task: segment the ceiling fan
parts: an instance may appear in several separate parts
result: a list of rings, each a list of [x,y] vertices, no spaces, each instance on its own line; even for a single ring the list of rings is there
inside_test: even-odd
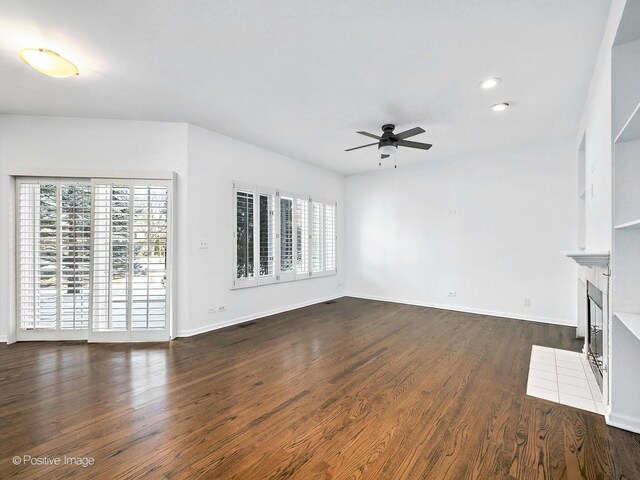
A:
[[[345,150],[350,151],[375,145],[377,145],[381,155],[381,159],[385,159],[395,152],[398,146],[427,150],[431,148],[431,144],[409,141],[404,139],[426,132],[420,127],[413,128],[400,133],[394,133],[395,125],[391,124],[386,124],[382,126],[383,135],[379,136],[367,132],[359,131],[357,133],[376,139],[379,141]]]

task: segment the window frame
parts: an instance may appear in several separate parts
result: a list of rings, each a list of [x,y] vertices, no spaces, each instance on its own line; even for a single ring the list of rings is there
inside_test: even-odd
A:
[[[232,186],[232,237],[233,241],[232,256],[232,274],[231,289],[234,290],[268,284],[287,282],[333,275],[337,275],[337,245],[338,241],[337,230],[338,219],[337,214],[337,202],[320,197],[314,197],[243,182],[233,181]],[[238,190],[253,193],[253,218],[254,251],[254,278],[237,278],[237,194]],[[260,203],[259,199],[261,194],[274,195],[274,206],[273,217],[275,233],[274,258],[274,275],[264,278],[259,276],[260,262]],[[281,266],[281,198],[292,199],[292,233],[293,267],[291,271],[282,271]],[[298,273],[297,258],[297,252],[298,244],[296,231],[298,223],[298,216],[297,209],[298,201],[306,202],[308,211],[306,224],[307,246],[306,271]],[[313,202],[320,203],[322,222],[320,226],[319,240],[321,245],[321,271],[312,271],[311,241],[312,213]],[[334,206],[334,240],[333,245],[334,269],[326,270],[326,221],[325,209],[327,204]]]

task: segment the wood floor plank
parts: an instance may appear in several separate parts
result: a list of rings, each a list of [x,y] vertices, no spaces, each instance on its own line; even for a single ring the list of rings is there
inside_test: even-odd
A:
[[[525,395],[531,344],[576,350],[581,347],[572,328],[344,297],[330,304],[320,304],[166,344],[128,345],[90,345],[76,342],[20,343],[0,348],[0,478],[66,478],[347,479],[640,479],[640,436],[607,426],[601,416]],[[65,455],[95,458],[95,465],[89,467],[12,465],[13,455],[61,457]]]

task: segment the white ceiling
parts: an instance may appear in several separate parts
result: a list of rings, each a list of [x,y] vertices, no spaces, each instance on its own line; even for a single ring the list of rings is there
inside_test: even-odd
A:
[[[396,123],[398,131],[421,125],[427,132],[411,139],[435,144],[429,152],[400,148],[397,155],[399,166],[522,142],[540,142],[575,133],[609,8],[609,0],[406,0],[402,2],[375,0],[276,0],[261,2],[254,0],[111,0],[107,1],[47,0],[0,0],[0,112],[9,113],[190,122],[289,156],[347,174],[377,169],[378,155],[375,147],[347,153],[343,149],[371,142],[354,132],[358,129],[378,133],[383,123]],[[47,47],[77,63],[82,75],[64,80],[45,77],[26,66],[16,55],[24,47]],[[502,77],[503,83],[489,92],[477,88],[478,82],[490,76]],[[513,107],[500,115],[487,107],[505,100]]]

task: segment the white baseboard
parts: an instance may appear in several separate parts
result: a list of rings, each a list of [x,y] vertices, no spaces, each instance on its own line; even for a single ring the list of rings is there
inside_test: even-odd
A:
[[[6,336],[0,336],[0,343],[8,343],[8,337]]]
[[[341,298],[345,295],[340,294],[316,299],[309,301],[257,313],[244,316],[205,326],[192,329],[178,331],[177,337],[188,337],[215,330],[242,323],[277,314],[305,307],[335,299]]]
[[[608,425],[626,430],[636,433],[640,433],[640,418],[609,412],[610,413],[605,414],[605,420]]]
[[[426,302],[378,296],[356,293],[346,293],[345,296],[373,300],[419,306],[438,309],[447,310],[498,317],[537,322],[552,324],[563,326],[576,327],[576,325],[571,323],[564,319],[560,319],[530,315],[524,315],[516,313],[502,312],[472,308],[462,307],[454,305],[433,304]]]

